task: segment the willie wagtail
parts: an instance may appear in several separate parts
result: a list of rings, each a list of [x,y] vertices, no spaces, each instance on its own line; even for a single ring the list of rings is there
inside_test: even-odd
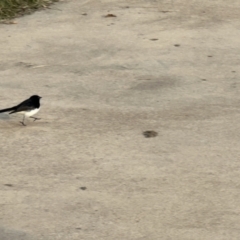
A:
[[[22,125],[26,126],[24,122],[26,116],[27,117],[34,118],[34,121],[37,120],[41,119],[39,118],[31,117],[35,114],[40,110],[40,101],[41,97],[37,95],[33,95],[28,99],[24,101],[18,105],[17,105],[13,107],[0,110],[0,113],[5,112],[9,112],[9,114],[15,113],[19,113],[23,114],[23,119],[21,123],[22,123]]]

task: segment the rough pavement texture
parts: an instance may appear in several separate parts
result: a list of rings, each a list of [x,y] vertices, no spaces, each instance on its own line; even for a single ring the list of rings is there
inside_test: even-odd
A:
[[[219,240],[240,239],[240,98],[240,56],[240,2],[232,0],[192,0],[156,1],[144,0],[113,0],[93,1],[70,0],[58,3],[47,10],[17,19],[17,24],[0,26],[0,108],[10,107],[34,94],[42,96],[42,108],[38,115],[42,120],[34,122],[29,119],[27,128],[20,125],[21,116],[0,114],[0,226],[0,240],[38,239],[131,240]],[[142,131],[155,130],[159,134],[152,138],[144,138]],[[112,13],[117,17],[103,17]]]

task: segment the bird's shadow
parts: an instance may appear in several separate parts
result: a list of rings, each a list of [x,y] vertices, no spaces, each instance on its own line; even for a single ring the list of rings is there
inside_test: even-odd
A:
[[[1,114],[0,115],[0,120],[9,120],[10,118],[9,114],[3,114],[5,113]]]

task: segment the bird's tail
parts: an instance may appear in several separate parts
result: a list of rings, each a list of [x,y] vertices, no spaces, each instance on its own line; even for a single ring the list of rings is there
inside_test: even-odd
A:
[[[0,113],[7,112],[9,112],[15,110],[15,107],[11,107],[13,108],[8,108],[0,110]]]

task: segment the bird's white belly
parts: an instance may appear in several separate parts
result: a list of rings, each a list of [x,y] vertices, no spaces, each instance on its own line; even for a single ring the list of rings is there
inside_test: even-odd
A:
[[[27,117],[30,117],[36,114],[40,109],[39,107],[38,109],[36,109],[29,111],[24,111],[18,113],[23,114]]]

